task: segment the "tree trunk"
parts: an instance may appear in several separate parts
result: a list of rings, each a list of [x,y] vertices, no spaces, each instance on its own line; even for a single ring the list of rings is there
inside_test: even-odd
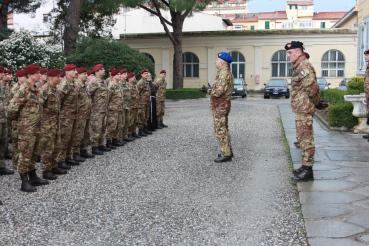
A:
[[[183,52],[182,49],[183,27],[184,20],[183,16],[178,13],[172,12],[171,12],[173,27],[173,38],[174,36],[175,43],[173,43],[174,48],[173,67],[173,88],[176,89],[183,88],[183,63],[182,56]]]
[[[65,20],[65,28],[63,37],[64,45],[64,52],[65,54],[69,54],[75,50],[76,49],[78,34],[79,32],[80,16],[83,0],[71,0],[69,5],[67,9],[67,12]]]
[[[0,30],[7,29],[7,25],[8,11],[8,4],[6,3],[2,3],[0,8]]]

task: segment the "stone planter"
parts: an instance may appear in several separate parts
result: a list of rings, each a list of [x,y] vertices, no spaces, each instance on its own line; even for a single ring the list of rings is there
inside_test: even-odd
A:
[[[354,127],[354,133],[369,133],[369,127],[367,124],[367,104],[365,96],[365,94],[363,93],[359,95],[345,95],[344,97],[345,101],[349,102],[353,104],[353,116],[358,118],[359,124]]]

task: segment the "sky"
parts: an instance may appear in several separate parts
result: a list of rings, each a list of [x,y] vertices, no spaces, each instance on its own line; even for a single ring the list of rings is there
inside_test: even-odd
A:
[[[334,11],[347,11],[354,7],[356,0],[314,0],[315,5],[314,8],[315,8],[315,12]],[[249,12],[261,12],[268,11],[285,10],[286,0],[251,0],[249,4]]]

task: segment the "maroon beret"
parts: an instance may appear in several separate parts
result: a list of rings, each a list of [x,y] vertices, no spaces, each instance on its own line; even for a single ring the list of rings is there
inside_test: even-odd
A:
[[[47,68],[40,68],[40,74],[45,75],[47,74],[48,70]]]
[[[26,70],[22,68],[23,69],[18,69],[16,72],[16,77],[26,77],[27,75]]]
[[[4,69],[4,73],[6,74],[13,75],[13,71],[9,69]]]
[[[48,76],[51,77],[56,77],[61,75],[61,71],[58,69],[49,69],[47,73]]]
[[[39,65],[35,64],[30,64],[32,65],[28,65],[25,69],[28,76],[29,75],[35,74],[40,72],[41,67]]]
[[[0,73],[4,73],[5,70],[3,66],[0,65]]]
[[[120,70],[115,68],[111,68],[110,71],[110,73],[112,77],[115,76],[120,73]]]
[[[165,73],[166,75],[166,69],[165,71],[164,69],[160,71],[160,74]]]
[[[129,72],[128,75],[128,79],[135,77],[135,73],[131,72]]]
[[[64,71],[67,71],[65,72],[75,70],[77,68],[76,65],[72,64],[65,64],[64,69]]]
[[[128,73],[128,70],[126,68],[122,68],[120,71],[121,74],[126,73]]]
[[[91,70],[87,71],[87,76],[91,76],[90,75],[94,73],[92,72],[94,71]]]
[[[147,69],[142,69],[140,73],[141,76],[143,73],[148,73],[150,71]]]
[[[78,74],[86,73],[87,71],[85,67],[77,67],[76,69]]]
[[[93,73],[95,73],[104,68],[104,65],[102,64],[96,64],[92,69]]]

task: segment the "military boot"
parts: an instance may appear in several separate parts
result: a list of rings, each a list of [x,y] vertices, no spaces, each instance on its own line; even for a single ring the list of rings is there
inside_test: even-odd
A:
[[[97,155],[103,155],[103,151],[102,151],[97,147],[92,147],[92,154]]]
[[[1,200],[0,201],[0,206],[4,205],[3,204]]]
[[[65,163],[71,166],[75,166],[79,165],[79,162],[74,160],[69,157],[67,157],[65,161]]]
[[[84,158],[77,153],[74,153],[73,156],[73,160],[79,162],[85,162],[85,158]]]
[[[136,132],[135,130],[132,135],[133,137],[137,138],[141,138],[141,136],[139,136]]]
[[[107,152],[111,151],[111,149],[104,145],[100,145],[98,148],[100,151]]]
[[[47,180],[56,180],[57,178],[57,176],[51,171],[44,171],[43,174],[43,178]]]
[[[125,145],[126,144],[122,142],[117,139],[113,139],[112,141],[112,145],[117,146],[115,147],[120,147]]]
[[[301,169],[302,169],[301,172],[294,174],[294,180],[298,182],[303,182],[310,181],[314,180],[313,170],[312,167],[308,166],[302,166]]]
[[[0,169],[0,173],[1,177],[3,175],[10,175],[14,174],[14,171],[9,169],[5,167],[1,168]]]
[[[143,130],[144,132],[145,133],[149,135],[153,134],[152,133],[152,131],[150,131],[146,126]]]
[[[159,121],[157,125],[158,130],[159,129],[163,129],[165,127],[163,127],[161,122]]]
[[[71,169],[71,166],[64,162],[65,161],[61,161],[59,162],[58,163],[58,167],[62,169],[67,170]]]
[[[366,134],[362,136],[362,138],[367,139],[369,139],[369,134]]]
[[[29,178],[27,173],[20,173],[21,181],[22,179],[21,187],[21,191],[28,192],[33,192],[37,191],[36,187],[35,187],[30,183]]]
[[[107,140],[106,147],[112,149],[112,150],[116,149],[116,146],[113,145],[111,140]]]
[[[217,163],[228,162],[232,161],[232,157],[230,156],[224,156],[221,154],[217,155],[219,156],[213,161]]]
[[[142,130],[144,129],[139,129],[139,134],[138,132],[139,136],[143,137],[146,137],[148,135]]]
[[[133,141],[137,138],[135,138],[131,135],[133,134],[129,134],[128,136],[128,140]]]
[[[80,152],[80,156],[84,158],[89,158],[87,159],[91,158],[95,158],[93,157],[95,156],[89,153],[88,152],[86,149],[81,149]]]
[[[36,170],[35,169],[33,170],[28,172],[29,178],[29,180],[32,186],[36,186],[47,185],[50,183],[46,180],[42,179],[41,178],[37,176]]]
[[[296,175],[300,173],[304,170],[304,166],[303,165],[297,169],[293,170],[293,174]]]
[[[67,174],[67,171],[64,169],[57,167],[56,167],[52,169],[52,172],[57,175],[63,175]]]
[[[295,141],[297,142],[292,143],[294,144],[296,148],[300,148],[300,146],[299,142]]]
[[[169,126],[167,125],[166,125],[162,122],[161,124],[163,128],[167,128]]]

